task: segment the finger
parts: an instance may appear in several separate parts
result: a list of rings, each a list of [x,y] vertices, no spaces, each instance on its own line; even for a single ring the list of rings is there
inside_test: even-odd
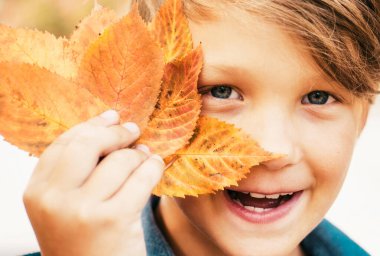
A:
[[[139,146],[136,148],[142,148],[142,150],[124,149],[113,152],[103,159],[93,172],[83,184],[80,189],[86,197],[97,201],[101,200],[105,200],[111,197],[115,192],[119,190],[121,186],[133,171],[141,165],[148,157],[149,152],[142,152],[146,150],[147,147]]]
[[[56,163],[56,167],[49,180],[51,184],[64,189],[78,187],[82,184],[95,168],[99,162],[100,157],[104,156],[116,150],[130,146],[138,137],[140,133],[136,124],[132,123],[127,123],[121,126],[119,125],[108,127],[98,127],[94,126],[89,129],[84,129],[77,134],[62,150],[60,159]]]
[[[142,210],[147,202],[150,196],[152,191],[157,184],[161,178],[164,170],[165,165],[161,157],[157,155],[153,155],[149,158],[134,171],[122,186],[118,192],[113,195],[107,202],[106,200],[107,205],[112,208],[121,210],[126,211],[138,212]]]
[[[71,141],[73,137],[85,130],[91,129],[95,127],[110,127],[110,126],[119,124],[119,114],[114,110],[110,110],[88,120],[87,121],[74,126],[66,132],[59,136],[51,145],[52,147],[56,146],[60,147],[65,146]]]
[[[39,161],[31,177],[31,182],[46,179],[50,175],[53,168],[56,164],[57,160],[61,157],[61,153],[63,149],[70,141],[76,134],[83,130],[90,129],[94,126],[100,126],[107,127],[119,123],[119,116],[117,112],[113,110],[109,110],[99,115],[73,127],[57,137],[55,141],[47,147],[43,153],[40,157]]]

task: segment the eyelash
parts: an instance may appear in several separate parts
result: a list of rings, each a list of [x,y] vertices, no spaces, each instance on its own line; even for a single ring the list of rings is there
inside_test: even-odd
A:
[[[243,98],[239,92],[231,86],[229,85],[218,85],[216,86],[203,87],[199,88],[199,90],[200,94],[209,96],[215,98],[219,100],[243,100]],[[335,96],[328,92],[320,90],[316,90],[310,92],[302,97],[301,102],[302,104],[307,105],[324,105],[332,103],[335,101],[340,101]],[[230,90],[230,94],[228,97],[224,98],[222,97],[220,98],[213,95],[213,90],[218,88],[222,89],[223,87],[224,93],[226,89]],[[323,97],[323,99],[320,99],[320,103],[313,103],[309,102],[312,101],[312,96]],[[238,98],[230,99],[228,98],[235,93]],[[332,102],[330,101],[333,100]]]
[[[209,96],[216,99],[221,100],[238,100],[242,101],[243,99],[243,97],[239,91],[233,88],[233,86],[227,85],[221,84],[223,85],[210,86],[200,87],[198,90],[200,94],[205,96]],[[222,89],[222,88],[230,90],[230,94],[228,98],[223,98],[224,97],[219,98],[214,96],[216,95],[213,95],[213,89]],[[230,98],[232,95],[236,97],[234,98]]]
[[[316,91],[312,91],[302,97],[301,102],[302,104],[309,105],[323,105],[330,104],[336,101],[340,101],[335,96],[328,92],[320,90],[314,90]],[[324,99],[323,99],[321,103],[312,103],[310,102],[313,95],[314,93],[314,96],[324,97],[328,97]],[[333,100],[332,102],[330,101]]]

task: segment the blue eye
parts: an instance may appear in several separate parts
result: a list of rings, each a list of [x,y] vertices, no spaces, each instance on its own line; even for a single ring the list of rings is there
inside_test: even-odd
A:
[[[330,103],[335,100],[328,92],[322,91],[312,91],[303,97],[301,101],[303,103],[301,104],[306,104],[323,105],[329,103]]]
[[[210,91],[212,96],[216,98],[219,98],[226,99],[230,97],[232,92],[232,88],[227,86],[216,86],[218,87],[213,87]]]
[[[234,89],[230,86],[224,85],[219,85],[211,88],[209,91],[210,96],[220,99],[240,99],[241,97],[239,93]]]

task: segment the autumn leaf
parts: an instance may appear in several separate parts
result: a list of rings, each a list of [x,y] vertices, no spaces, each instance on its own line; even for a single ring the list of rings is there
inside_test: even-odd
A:
[[[0,61],[5,62],[25,63],[34,64],[47,69],[66,78],[75,78],[76,74],[83,55],[88,46],[99,37],[99,33],[102,33],[104,29],[116,21],[116,13],[100,6],[99,6],[93,10],[90,16],[85,19],[78,25],[78,29],[75,31],[70,39],[55,36],[47,32],[43,32],[32,29],[23,29],[19,28],[15,29],[4,25],[0,25]]]
[[[152,151],[157,153],[164,157],[169,156],[187,144],[192,135],[195,128],[201,107],[201,97],[198,93],[197,86],[198,77],[202,67],[202,52],[199,46],[180,61],[167,64],[165,69],[161,94],[158,106],[152,116],[147,128],[142,135],[138,143],[147,144]]]
[[[113,24],[117,22],[117,15],[114,11],[104,7],[98,4],[96,4],[90,15],[82,20],[74,32],[71,36],[69,40],[70,54],[72,54],[72,59],[81,60],[83,56],[90,44],[94,42],[104,31],[108,27]],[[79,65],[80,61],[79,60],[78,65]]]
[[[177,152],[172,156],[166,159],[166,162],[172,164],[164,173],[163,177],[155,189],[153,193],[159,196],[164,195],[180,197],[187,195],[196,196],[208,193],[212,193],[225,187],[233,185],[237,185],[237,181],[241,180],[249,172],[251,167],[259,164],[264,161],[270,160],[278,157],[278,155],[274,155],[261,149],[258,144],[247,135],[232,125],[210,117],[203,116],[199,118],[196,132],[190,144]]]
[[[34,30],[14,29],[0,25],[0,123],[0,134],[9,142],[37,156],[60,134],[71,127],[110,108],[116,109],[121,114],[121,122],[130,121],[138,123],[143,133],[138,143],[147,144],[153,152],[164,157],[168,167],[161,182],[153,192],[157,195],[182,196],[212,193],[227,186],[234,185],[248,173],[251,167],[261,162],[278,157],[261,149],[252,139],[234,126],[209,117],[200,117],[201,99],[197,91],[197,80],[202,67],[202,48],[193,49],[190,31],[180,0],[166,0],[153,22],[148,27],[139,15],[136,4],[127,16],[117,21],[114,12],[102,8],[96,9],[80,23],[70,39],[58,38],[48,33]]]
[[[1,62],[0,67],[0,133],[7,141],[38,157],[46,147],[59,135],[69,128],[76,124],[99,114],[109,108],[99,99],[90,94],[87,90],[79,87],[71,81],[66,80],[59,76],[35,65]],[[82,105],[85,101],[85,107]]]
[[[64,77],[71,77],[75,72],[76,67],[74,61],[66,54],[68,42],[63,38],[57,38],[53,35],[46,32],[41,32],[36,30],[22,29],[14,29],[0,24],[0,61],[4,62],[25,63],[34,64],[52,71]]]
[[[160,84],[163,73],[164,64],[161,50],[158,44],[152,38],[138,12],[137,6],[133,6],[130,14],[104,31],[103,35],[93,44],[89,48],[83,59],[78,76],[78,82],[82,87],[86,88],[94,95],[101,98],[106,104],[120,113],[122,122],[127,121],[132,121],[137,123],[141,129],[145,128],[154,109],[160,90]]]
[[[55,73],[56,69],[50,70],[40,68],[36,65],[19,64],[18,60],[11,63],[0,63],[2,66],[0,83],[1,115],[2,127],[0,131],[7,141],[37,156],[41,153],[46,146],[53,141],[55,137],[74,125],[84,121],[106,110],[116,106],[111,104],[101,93],[99,97],[85,88],[84,84],[93,83],[91,75],[86,82],[86,77],[76,77],[76,80],[68,80]],[[157,100],[163,69],[163,59],[161,51],[157,44],[149,35],[146,27],[144,32],[137,33],[141,37],[131,38],[136,41],[128,44],[128,39],[118,43],[114,41],[121,39],[130,33],[130,28],[135,26],[127,23],[136,18],[136,12],[132,12],[129,16],[116,23],[92,44],[87,51],[87,58],[81,67],[86,69],[92,67],[86,66],[86,61],[91,64],[97,56],[91,55],[98,46],[102,47],[103,42],[110,42],[119,53],[126,53],[128,57],[115,63],[106,63],[108,55],[98,63],[104,74],[109,75],[115,71],[122,73],[122,82],[131,81],[131,84],[126,83],[132,103],[140,97],[140,101],[131,107],[136,118],[132,117],[124,117],[129,120],[137,122],[141,119],[149,120],[149,114],[147,109],[152,112]],[[142,55],[128,53],[139,43],[147,53]],[[129,99],[122,98],[122,90],[120,93],[108,96],[114,96],[114,102],[125,100],[127,105]],[[141,107],[147,105],[145,116],[140,117],[136,110],[136,106]],[[78,70],[81,75],[86,76],[86,70]],[[157,95],[149,96],[153,99],[149,102],[146,97],[153,93]],[[142,73],[129,72],[128,69],[134,69]],[[62,56],[58,56],[55,62],[62,61]],[[114,32],[118,32],[118,39],[112,36]],[[108,86],[110,85],[98,83],[97,86]],[[153,89],[144,86],[149,84]],[[146,26],[142,22],[140,26]],[[126,22],[129,27],[125,27]],[[152,60],[152,56],[157,58]],[[21,110],[16,111],[17,107]],[[140,96],[134,97],[140,93]]]
[[[165,58],[165,62],[169,63],[176,59],[179,60],[186,56],[191,50],[193,46],[190,30],[188,25],[188,21],[183,11],[183,4],[181,0],[168,0],[163,3],[161,7],[150,26],[149,25],[150,29],[153,33],[162,46],[164,51]]]

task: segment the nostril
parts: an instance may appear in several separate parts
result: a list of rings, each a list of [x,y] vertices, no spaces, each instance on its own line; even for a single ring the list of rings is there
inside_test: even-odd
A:
[[[261,163],[261,165],[265,167],[269,170],[275,171],[277,170],[284,169],[284,168],[293,164],[294,163],[290,160],[288,155],[283,155],[285,156],[275,159],[264,162]]]
[[[282,155],[282,157],[267,161],[261,163],[262,166],[266,167],[266,169],[274,171],[283,169],[290,166],[297,164],[301,159],[301,152],[298,148],[294,147],[287,151],[287,153],[281,152],[277,152],[273,151],[273,153]]]
[[[283,132],[276,132],[274,130],[271,137],[268,133],[264,136],[258,137],[258,141],[261,146],[266,150],[275,154],[282,155],[282,157],[267,161],[262,163],[261,165],[266,167],[269,170],[279,170],[284,168],[295,164],[299,162],[302,157],[302,151],[299,144],[297,139],[290,135]],[[277,135],[276,138],[273,134]]]

